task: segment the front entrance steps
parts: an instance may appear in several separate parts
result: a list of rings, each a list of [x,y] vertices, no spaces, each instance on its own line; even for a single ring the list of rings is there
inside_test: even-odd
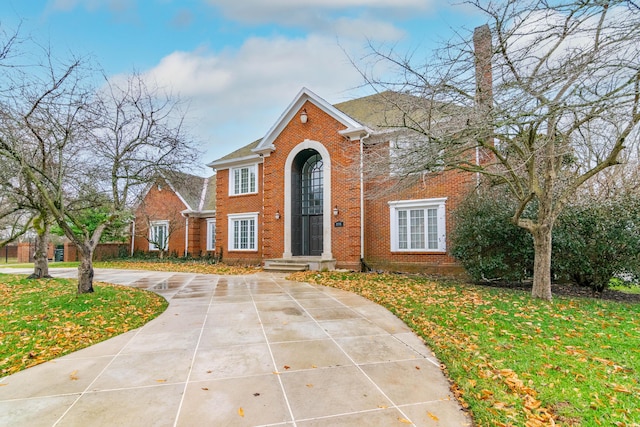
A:
[[[290,272],[311,270],[313,271],[334,270],[336,262],[334,259],[329,260],[323,259],[320,257],[295,257],[284,259],[269,259],[264,261],[264,271],[281,272]]]

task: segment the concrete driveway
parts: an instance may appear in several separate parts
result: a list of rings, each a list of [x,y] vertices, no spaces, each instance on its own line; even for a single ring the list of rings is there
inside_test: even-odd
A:
[[[432,353],[411,330],[387,310],[357,295],[336,289],[284,280],[284,275],[269,273],[241,276],[230,276],[114,270],[96,270],[96,280],[148,289],[165,297],[171,303],[166,312],[143,327],[74,353],[0,379],[0,426],[394,426],[469,426],[471,422],[449,391],[449,385]],[[51,269],[55,277],[75,277],[76,269]]]

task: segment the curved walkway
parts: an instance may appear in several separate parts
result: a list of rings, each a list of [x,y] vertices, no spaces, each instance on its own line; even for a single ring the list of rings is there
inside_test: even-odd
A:
[[[394,426],[466,426],[472,423],[449,392],[449,385],[432,353],[407,326],[385,309],[361,297],[341,290],[285,280],[283,275],[263,273],[245,276],[220,276],[196,274],[114,270],[97,270],[95,279],[147,289],[164,296],[170,303],[167,311],[143,327],[60,358],[0,379],[0,426]],[[56,277],[75,277],[76,269],[51,269]]]

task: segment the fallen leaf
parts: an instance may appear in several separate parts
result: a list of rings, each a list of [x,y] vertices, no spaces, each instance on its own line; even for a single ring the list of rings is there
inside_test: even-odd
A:
[[[202,390],[206,391],[210,390],[206,387],[202,387]]]
[[[77,374],[77,370],[75,370],[70,374],[70,378],[73,382],[74,381],[78,380],[78,378],[76,374]]]
[[[633,393],[633,391],[624,386],[620,385],[616,385],[612,388],[617,392],[631,394]]]
[[[290,369],[290,366],[286,365],[284,365],[284,369],[286,370]]]
[[[399,418],[398,420],[402,423],[408,424],[412,424],[412,422],[411,421],[404,418]]]
[[[427,412],[427,414],[431,419],[435,421],[439,421],[439,418],[437,416],[430,412]]]
[[[241,406],[238,410],[238,412],[239,416],[244,417],[244,411],[242,407]]]
[[[420,370],[421,368],[419,366],[415,366],[416,371],[417,370]]]
[[[313,387],[313,384],[307,384],[305,385],[309,388]]]
[[[167,381],[166,379],[156,379],[155,381],[159,383],[163,383]]]
[[[260,396],[260,393],[254,393],[253,396],[255,397]]]

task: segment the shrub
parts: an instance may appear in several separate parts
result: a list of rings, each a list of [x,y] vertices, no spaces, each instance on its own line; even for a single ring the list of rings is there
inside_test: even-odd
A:
[[[459,206],[455,213],[455,227],[452,237],[452,254],[459,260],[473,280],[478,282],[493,280],[520,281],[530,276],[533,269],[533,241],[531,235],[525,230],[515,225],[509,221],[515,210],[514,204],[507,195],[499,194],[473,194]]]
[[[621,197],[616,199],[604,201],[594,201],[568,206],[556,222],[553,233],[552,269],[554,279],[568,280],[582,286],[587,286],[599,292],[608,287],[611,279],[617,276],[637,281],[640,276],[640,200],[630,197]],[[452,238],[452,253],[459,260],[474,281],[498,280],[520,281],[530,277],[534,259],[533,242],[530,234],[510,221],[516,205],[507,195],[495,193],[474,194],[459,206],[455,213],[456,225]],[[533,209],[525,215],[536,215]]]
[[[568,208],[559,219],[554,231],[554,244],[553,267],[556,274],[582,286],[588,286],[598,293],[608,287],[612,279],[617,275],[637,279],[640,269],[640,200],[629,197],[620,197],[599,202],[586,203]]]

